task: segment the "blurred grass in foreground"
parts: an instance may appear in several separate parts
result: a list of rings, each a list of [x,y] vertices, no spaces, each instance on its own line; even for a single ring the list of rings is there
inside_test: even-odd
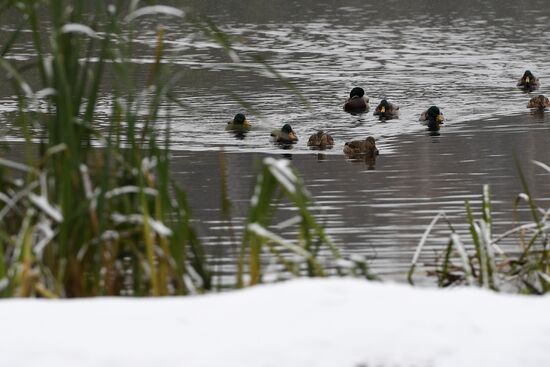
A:
[[[164,30],[158,27],[156,45],[145,88],[139,91],[133,79],[134,67],[130,61],[135,20],[147,16],[185,17],[181,10],[166,6],[148,6],[137,8],[138,1],[108,3],[101,1],[26,1],[3,2],[0,11],[18,11],[22,17],[21,24],[1,50],[0,67],[8,77],[18,98],[17,126],[24,141],[25,153],[24,164],[0,158],[0,296],[73,297],[107,295],[157,296],[206,292],[212,289],[212,278],[202,245],[191,223],[191,213],[184,191],[173,182],[170,172],[170,126],[169,103],[179,103],[170,93],[171,78],[162,62]],[[369,275],[363,259],[343,260],[309,210],[310,197],[301,182],[285,161],[266,159],[256,189],[237,265],[238,275],[233,288],[262,282],[264,254],[269,253],[281,267],[280,271],[294,275],[323,276],[334,274]],[[269,230],[278,193],[283,193],[300,213],[291,224],[299,228],[296,241],[285,240]],[[21,29],[30,30],[36,54],[32,62],[21,66],[9,60],[10,50],[17,44]],[[107,126],[100,129],[94,121],[107,70],[111,86],[107,97],[112,101]],[[231,56],[233,52],[227,37],[209,21],[203,21],[205,34],[217,39]],[[161,136],[156,127],[161,107],[169,112],[162,122],[167,126]],[[32,88],[25,78],[31,72],[39,76],[39,86]],[[51,23],[45,28],[41,22],[44,11]],[[320,263],[319,256],[322,249],[328,249],[328,255]]]

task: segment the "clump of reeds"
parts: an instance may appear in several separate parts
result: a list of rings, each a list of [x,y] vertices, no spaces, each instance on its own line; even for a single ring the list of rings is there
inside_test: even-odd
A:
[[[521,167],[517,165],[524,192],[518,195],[515,204],[515,210],[523,202],[528,205],[531,216],[530,222],[520,224],[499,235],[494,235],[491,211],[489,187],[484,184],[482,199],[482,218],[475,219],[470,203],[466,201],[465,205],[469,230],[468,238],[458,233],[442,211],[432,221],[426,230],[416,250],[408,276],[409,282],[413,283],[412,277],[417,265],[423,247],[431,231],[439,219],[444,218],[451,232],[446,248],[442,255],[439,264],[429,269],[428,274],[437,276],[438,284],[442,287],[461,284],[473,285],[498,291],[512,291],[521,293],[544,294],[550,290],[550,273],[548,236],[550,209],[544,209],[538,206],[531,194]],[[500,241],[517,236],[518,247],[506,251],[499,245]],[[550,167],[535,160],[535,164],[550,172]],[[472,243],[472,248],[465,247],[466,239]]]
[[[157,128],[160,106],[174,101],[170,93],[170,85],[162,61],[164,29],[158,27],[156,46],[146,85],[140,87],[133,80],[134,69],[129,60],[132,53],[133,21],[143,16],[160,14],[182,17],[182,11],[166,6],[148,6],[137,9],[134,1],[126,8],[99,2],[49,0],[44,2],[22,1],[8,3],[6,9],[21,12],[23,21],[19,29],[29,28],[37,55],[29,64],[20,65],[5,58],[21,33],[17,29],[1,51],[0,67],[8,76],[18,97],[17,123],[24,141],[25,158],[22,163],[0,158],[0,296],[71,297],[105,295],[153,295],[186,294],[212,290],[212,278],[202,245],[190,222],[191,214],[184,191],[171,180],[169,162],[170,127],[168,114],[162,136]],[[238,261],[237,287],[258,284],[265,273],[263,254],[268,252],[282,268],[277,271],[296,275],[323,276],[333,274],[369,275],[363,258],[344,260],[309,210],[311,200],[301,181],[285,161],[266,159],[257,183]],[[293,241],[281,238],[270,230],[277,200],[283,194],[298,210],[298,215],[285,224],[298,226],[297,239]],[[100,127],[96,120],[99,97],[109,98],[112,106],[105,126]],[[51,23],[44,31],[39,14],[48,10]],[[108,69],[111,87],[107,94],[102,91]],[[38,76],[39,83],[31,88],[25,78]],[[221,208],[228,217],[229,200],[225,198]],[[218,29],[209,22],[205,22],[204,30]],[[227,38],[218,41],[231,51]]]
[[[365,259],[359,256],[344,259],[313,215],[311,210],[312,200],[302,181],[292,168],[288,160],[278,160],[268,157],[263,160],[262,172],[258,175],[253,195],[251,199],[251,206],[241,246],[238,263],[237,286],[253,285],[262,282],[262,277],[268,273],[265,266],[269,259],[275,259],[275,275],[282,276],[285,272],[291,276],[300,276],[321,277],[331,275],[348,275],[374,278],[369,273]],[[278,208],[272,203],[283,196],[297,210],[295,215],[276,225],[278,232],[292,227],[296,234],[295,240],[286,239],[270,230]]]
[[[3,49],[0,65],[8,76],[19,99],[18,127],[25,140],[25,163],[16,163],[1,158],[0,207],[0,294],[20,296],[40,295],[46,297],[131,294],[136,295],[184,294],[210,289],[210,278],[198,238],[189,222],[189,210],[184,192],[173,184],[169,172],[169,125],[164,136],[158,136],[154,125],[161,105],[167,98],[169,80],[163,76],[162,63],[163,30],[159,26],[153,64],[150,69],[147,83],[141,91],[132,79],[133,67],[128,61],[131,52],[132,22],[139,17],[159,13],[182,17],[182,11],[168,7],[119,8],[101,1],[90,2],[50,0],[45,2],[21,1],[14,3],[10,11],[19,11],[32,35],[36,56],[30,63],[22,66],[5,59],[20,33],[16,31]],[[99,127],[96,121],[96,109],[108,66],[113,86],[108,95],[112,105],[107,126]],[[49,10],[50,28],[44,32],[39,13]],[[39,85],[31,87],[25,75],[39,76]]]

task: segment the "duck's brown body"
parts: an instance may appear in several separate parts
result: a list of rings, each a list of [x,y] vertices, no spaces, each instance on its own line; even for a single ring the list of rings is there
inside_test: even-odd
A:
[[[550,101],[547,97],[543,95],[539,95],[539,96],[534,97],[528,102],[527,107],[530,108],[542,110],[546,108],[550,108]]]
[[[354,157],[361,155],[365,155],[373,157],[379,154],[378,150],[375,143],[375,139],[370,136],[363,140],[356,140],[349,142],[345,143],[343,151],[346,155]]]
[[[367,112],[369,109],[369,98],[366,96],[358,97],[360,96],[353,96],[346,101],[344,105],[344,110],[348,112],[354,112],[358,113]]]
[[[308,142],[308,146],[312,147],[316,147],[321,149],[330,148],[334,145],[334,141],[332,137],[327,133],[321,130],[316,133],[312,134],[309,138]]]
[[[378,116],[381,118],[388,119],[397,117],[399,113],[399,106],[396,105],[383,100],[376,108],[374,112],[374,116]]]

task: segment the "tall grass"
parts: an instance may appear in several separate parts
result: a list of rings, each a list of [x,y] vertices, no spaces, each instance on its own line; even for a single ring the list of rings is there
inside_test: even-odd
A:
[[[516,160],[517,169],[524,192],[518,195],[515,204],[516,212],[522,203],[526,204],[531,214],[531,220],[517,225],[513,228],[499,235],[494,235],[489,189],[488,185],[483,185],[481,217],[476,219],[469,201],[465,201],[465,207],[469,236],[461,235],[454,228],[443,212],[438,214],[426,230],[416,250],[408,276],[409,282],[413,284],[413,275],[418,264],[420,254],[429,235],[438,220],[444,217],[450,230],[448,243],[439,263],[433,267],[428,269],[428,273],[437,276],[439,286],[447,286],[461,284],[473,285],[498,291],[509,291],[533,294],[544,294],[550,290],[550,272],[548,238],[550,209],[544,209],[538,206],[530,191],[528,184],[521,167]],[[506,239],[516,243],[518,247],[503,249],[499,244]],[[550,173],[550,167],[540,162],[534,161],[536,165]],[[466,241],[472,244],[471,249],[465,246]]]
[[[0,65],[7,73],[19,98],[18,124],[25,139],[26,163],[21,165],[1,159],[2,172],[0,218],[1,259],[0,274],[2,295],[60,297],[127,294],[140,295],[184,294],[208,290],[211,285],[211,276],[205,265],[202,247],[190,222],[188,205],[184,192],[172,183],[169,171],[168,128],[164,138],[158,136],[154,126],[160,106],[167,98],[168,80],[163,74],[162,59],[163,29],[157,30],[157,45],[145,90],[139,92],[132,79],[133,67],[128,61],[132,51],[124,37],[132,33],[132,19],[158,13],[181,16],[181,11],[165,7],[127,8],[96,2],[50,0],[46,2],[20,1],[15,8],[23,15],[32,34],[36,57],[29,65],[19,66],[2,57]],[[112,107],[107,128],[99,129],[95,121],[97,105],[107,66],[113,71]],[[52,31],[42,32],[39,13],[48,10]],[[32,89],[23,74],[37,74],[41,83]],[[38,137],[38,152],[32,150]],[[15,32],[9,46],[17,42]],[[10,55],[7,47],[2,55]]]
[[[20,27],[30,30],[36,55],[32,62],[22,65],[9,60],[10,50],[17,43],[20,33],[17,29],[1,51],[0,66],[7,75],[18,98],[17,124],[24,141],[25,158],[22,163],[0,159],[0,296],[76,297],[81,296],[114,295],[156,296],[204,292],[212,289],[212,277],[201,242],[191,223],[191,213],[184,190],[173,182],[170,172],[170,119],[168,106],[175,101],[170,91],[171,79],[162,62],[164,30],[159,26],[146,84],[140,87],[134,80],[134,65],[129,61],[132,53],[133,24],[142,17],[156,15],[183,17],[181,10],[163,6],[136,7],[137,2],[109,4],[99,0],[94,2],[50,0],[41,2],[29,0],[8,3],[8,10],[21,12],[23,22]],[[289,274],[316,276],[335,274],[369,275],[363,259],[344,260],[310,212],[311,199],[301,182],[285,161],[267,159],[259,177],[237,264],[239,270],[235,286],[253,285],[263,281],[265,253],[269,253]],[[296,240],[283,239],[270,230],[276,203],[281,193],[298,209],[299,215],[291,224],[297,224],[299,228]],[[99,127],[97,121],[98,99],[109,98],[112,108],[109,112],[107,126]],[[204,29],[232,53],[228,39],[210,22],[205,22]],[[230,218],[229,198],[225,197],[222,206],[225,218]],[[45,31],[40,16],[47,11],[51,23]],[[29,76],[38,76],[38,86],[26,81]],[[159,121],[160,108],[168,110],[168,116]],[[166,127],[163,133],[157,126],[160,122]]]
[[[277,263],[282,269],[278,273],[284,271],[293,276],[323,277],[329,275],[349,275],[374,278],[369,272],[365,260],[361,257],[352,257],[344,259],[323,228],[317,221],[311,211],[312,200],[302,181],[290,165],[290,161],[265,158],[263,163],[262,172],[258,175],[253,196],[251,200],[251,206],[239,254],[237,278],[237,287],[262,283],[262,278],[265,273],[264,265],[267,261],[262,255],[277,259]],[[277,207],[271,203],[279,198],[286,198],[297,210],[297,214],[276,226],[280,230],[294,226],[297,236],[292,242],[273,232],[269,229],[275,217]]]

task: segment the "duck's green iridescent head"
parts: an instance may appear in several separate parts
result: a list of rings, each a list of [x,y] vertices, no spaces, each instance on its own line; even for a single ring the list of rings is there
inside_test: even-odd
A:
[[[385,109],[389,109],[390,105],[388,101],[384,99],[382,99],[378,107],[378,110],[383,113],[387,110]]]
[[[355,87],[351,90],[350,94],[350,98],[352,98],[356,96],[358,97],[362,97],[366,94],[365,93],[363,89],[359,87]]]
[[[237,125],[243,125],[246,120],[246,119],[245,115],[241,113],[238,113],[234,116],[233,123]]]
[[[287,134],[289,134],[294,131],[293,130],[290,124],[286,124],[282,127],[281,131]]]
[[[436,120],[441,114],[440,109],[436,106],[431,106],[427,111],[428,118]]]
[[[534,78],[534,76],[531,72],[530,70],[527,70],[524,72],[523,79],[529,78],[527,77],[531,78]]]

